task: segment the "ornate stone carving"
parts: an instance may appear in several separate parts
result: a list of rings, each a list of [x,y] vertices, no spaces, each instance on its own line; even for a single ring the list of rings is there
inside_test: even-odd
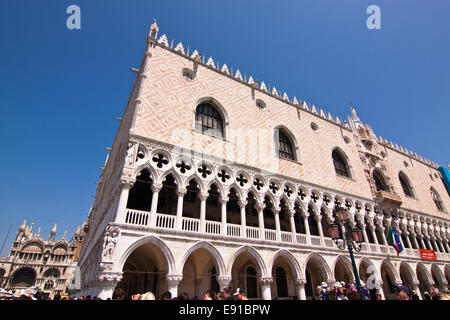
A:
[[[104,241],[103,246],[103,253],[102,255],[106,261],[112,260],[113,255],[116,244],[116,239],[118,235],[120,230],[118,226],[108,225],[105,231]]]
[[[271,285],[273,282],[273,278],[271,277],[259,277],[258,280],[261,285]]]

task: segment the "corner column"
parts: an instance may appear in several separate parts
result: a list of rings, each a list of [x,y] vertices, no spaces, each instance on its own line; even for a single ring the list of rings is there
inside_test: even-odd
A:
[[[128,201],[129,193],[129,192],[131,188],[134,184],[135,180],[129,179],[122,179],[120,182],[120,189],[121,187],[119,201],[115,221],[119,223],[125,223],[126,221],[126,206]]]

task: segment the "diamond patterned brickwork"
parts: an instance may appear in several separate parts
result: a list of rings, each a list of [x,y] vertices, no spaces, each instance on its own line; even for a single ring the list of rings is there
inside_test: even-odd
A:
[[[372,194],[351,132],[320,117],[296,108],[239,82],[202,65],[199,64],[193,81],[183,76],[183,68],[194,70],[194,62],[157,45],[152,51],[146,79],[135,125],[132,129],[132,133],[202,152],[214,156],[315,184],[366,198],[372,198]],[[429,196],[429,189],[432,184],[444,200],[445,206],[449,208],[447,193],[438,179],[431,181],[428,171],[432,170],[428,166],[411,159],[415,164],[404,170],[403,162],[405,157],[394,150],[389,150],[390,175],[398,194],[403,198],[405,208],[436,213],[436,207]],[[195,109],[201,99],[214,98],[223,108],[227,115],[226,138],[222,139],[209,136],[193,130]],[[278,158],[275,154],[273,142],[273,132],[278,125],[287,128],[294,136],[297,143],[297,161],[291,161]],[[340,177],[335,173],[331,156],[334,147],[339,147],[346,155],[351,166],[352,179]],[[416,192],[422,201],[405,197],[398,180],[398,172],[403,169],[412,181]],[[262,109],[256,107],[256,99],[262,99],[268,107]],[[319,127],[316,131],[310,127],[313,122]],[[345,136],[351,139],[348,144],[344,140]]]

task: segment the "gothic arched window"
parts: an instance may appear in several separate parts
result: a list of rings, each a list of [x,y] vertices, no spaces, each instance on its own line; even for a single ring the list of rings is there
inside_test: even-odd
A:
[[[410,184],[406,176],[403,172],[400,172],[399,175],[399,179],[404,192],[406,196],[410,197],[414,197],[414,196],[411,185]]]
[[[281,130],[277,130],[275,134],[276,137],[278,134],[278,139],[276,139],[276,150],[279,157],[292,160],[295,160],[294,150],[293,145],[290,138]]]
[[[195,129],[209,135],[224,138],[224,122],[222,117],[217,108],[210,103],[202,103],[197,106],[195,116]]]
[[[436,205],[439,211],[445,212],[445,208],[441,198],[437,192],[432,187],[430,190],[432,198]]]
[[[389,189],[384,179],[381,174],[376,171],[374,171],[372,177],[373,175],[373,177],[377,191],[385,191],[389,192]]]
[[[332,157],[336,173],[341,176],[348,177],[350,177],[350,174],[347,163],[341,155],[335,150],[333,150],[332,155]]]

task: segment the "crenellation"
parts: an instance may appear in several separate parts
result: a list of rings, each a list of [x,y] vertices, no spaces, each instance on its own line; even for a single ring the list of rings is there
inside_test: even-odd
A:
[[[207,65],[211,67],[215,68],[215,65],[213,60],[212,57],[209,57],[208,61],[207,59]]]
[[[175,50],[176,51],[177,51],[183,54],[183,55],[185,54],[184,49],[182,42],[180,42],[176,45]]]

